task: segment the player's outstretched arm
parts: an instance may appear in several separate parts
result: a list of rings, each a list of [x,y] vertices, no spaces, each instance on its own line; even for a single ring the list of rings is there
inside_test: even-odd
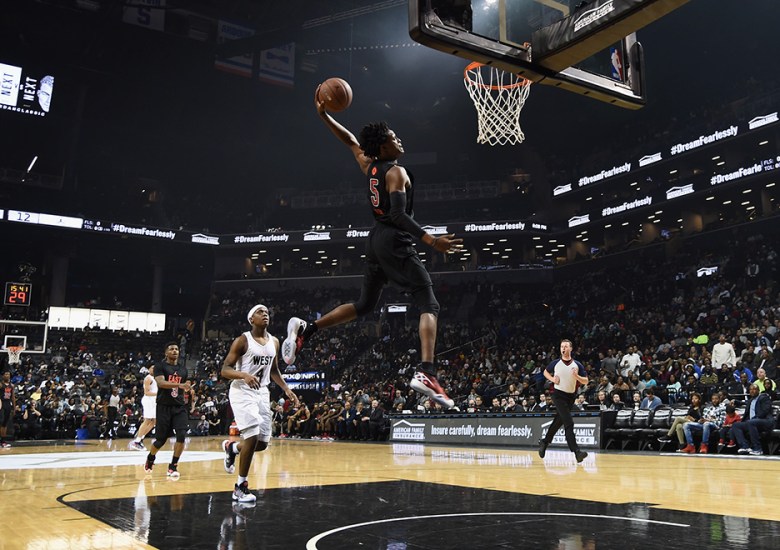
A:
[[[320,117],[334,135],[351,150],[362,171],[366,173],[372,160],[364,154],[355,135],[333,118],[326,110],[325,103],[317,99],[318,94],[315,91],[315,107]],[[318,85],[317,91],[320,89]]]

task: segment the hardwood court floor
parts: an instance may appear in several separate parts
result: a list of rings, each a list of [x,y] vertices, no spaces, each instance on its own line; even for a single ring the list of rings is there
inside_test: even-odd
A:
[[[780,460],[776,458],[662,455],[649,453],[593,453],[579,466],[569,452],[550,448],[544,461],[531,449],[501,449],[289,440],[273,440],[268,450],[255,456],[249,486],[260,490],[256,507],[233,505],[230,494],[236,476],[224,473],[219,438],[191,438],[180,463],[181,478],[175,482],[165,479],[171,445],[160,451],[153,475],[143,474],[144,452],[126,450],[127,440],[17,446],[0,452],[0,549],[33,548],[211,548],[218,547],[335,549],[342,548],[422,549],[445,548],[673,548],[775,548],[780,532]]]

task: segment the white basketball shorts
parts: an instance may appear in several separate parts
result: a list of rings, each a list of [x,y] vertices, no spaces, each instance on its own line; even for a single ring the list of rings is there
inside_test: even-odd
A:
[[[144,396],[142,398],[143,418],[148,419],[156,419],[156,396]]]
[[[229,398],[237,426],[240,431],[242,438],[252,437],[259,434],[259,441],[269,442],[271,438],[271,415],[269,391],[267,387],[262,387],[256,391],[250,388],[237,388],[231,385],[229,392]]]

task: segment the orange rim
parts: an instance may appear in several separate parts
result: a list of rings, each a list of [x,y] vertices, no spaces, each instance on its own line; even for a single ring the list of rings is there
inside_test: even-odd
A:
[[[512,89],[524,86],[528,86],[532,83],[530,80],[510,72],[514,76],[520,80],[512,84],[502,85],[488,85],[474,81],[470,76],[469,71],[473,71],[485,65],[478,62],[471,62],[464,70],[464,78],[469,85],[495,91],[505,89]]]

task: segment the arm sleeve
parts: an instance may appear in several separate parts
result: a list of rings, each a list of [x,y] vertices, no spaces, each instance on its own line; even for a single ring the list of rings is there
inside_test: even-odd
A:
[[[391,205],[390,212],[390,217],[394,225],[400,229],[409,233],[417,239],[421,239],[425,233],[421,226],[410,216],[406,212],[406,193],[398,191],[390,193],[390,201]]]

